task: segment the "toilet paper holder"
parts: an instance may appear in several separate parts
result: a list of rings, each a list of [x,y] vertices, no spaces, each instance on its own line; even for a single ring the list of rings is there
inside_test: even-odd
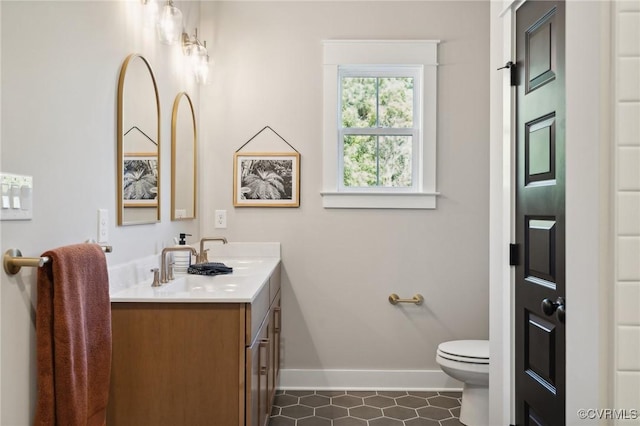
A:
[[[390,304],[395,305],[399,303],[412,303],[418,305],[419,305],[423,304],[424,300],[424,298],[421,294],[417,294],[412,297],[414,298],[408,299],[402,299],[396,294],[394,293],[390,295],[388,299]]]

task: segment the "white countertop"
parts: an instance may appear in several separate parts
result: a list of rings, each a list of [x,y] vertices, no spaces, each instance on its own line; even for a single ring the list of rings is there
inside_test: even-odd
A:
[[[159,287],[151,287],[151,279],[146,279],[141,282],[123,289],[114,289],[111,294],[111,302],[145,302],[168,303],[251,303],[263,287],[268,283],[268,279],[280,262],[278,243],[276,252],[272,250],[265,252],[246,250],[251,248],[249,243],[241,247],[239,243],[231,244],[213,248],[209,254],[210,261],[223,263],[234,269],[231,274],[208,276],[185,274],[176,274],[174,280]]]

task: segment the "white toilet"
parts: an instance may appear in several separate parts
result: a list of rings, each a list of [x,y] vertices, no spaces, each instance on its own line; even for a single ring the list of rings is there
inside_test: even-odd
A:
[[[489,378],[489,340],[456,340],[442,343],[438,346],[436,360],[444,372],[450,376],[464,383],[459,421],[468,426],[488,426],[489,420],[489,396],[488,392]]]

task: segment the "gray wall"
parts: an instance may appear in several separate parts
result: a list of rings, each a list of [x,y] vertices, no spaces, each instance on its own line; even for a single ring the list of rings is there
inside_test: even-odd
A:
[[[201,92],[202,187],[203,199],[202,229],[204,234],[222,234],[234,241],[281,241],[283,263],[284,369],[439,370],[434,357],[438,343],[449,339],[488,338],[489,104],[489,4],[485,2],[425,2],[212,2],[202,3],[202,28],[205,39],[212,40],[214,68],[213,83]],[[322,157],[322,39],[440,39],[438,103],[438,190],[442,193],[436,210],[328,210],[321,207]],[[232,202],[232,160],[234,151],[265,125],[270,125],[302,153],[300,209],[233,208]],[[406,297],[422,292],[426,301],[424,307],[392,307],[386,299],[391,292]],[[214,229],[213,210],[228,210],[228,230]],[[287,150],[286,145],[257,141],[244,151]]]

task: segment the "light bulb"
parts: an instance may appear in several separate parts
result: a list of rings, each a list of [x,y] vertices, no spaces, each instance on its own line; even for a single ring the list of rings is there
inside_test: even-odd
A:
[[[198,60],[193,62],[193,70],[196,82],[203,85],[208,83],[209,71],[209,56],[203,56]]]
[[[171,45],[176,43],[181,39],[182,31],[182,13],[179,9],[175,7],[171,1],[168,1],[161,9],[158,17],[157,30],[158,38],[162,43]]]
[[[194,75],[196,82],[200,84],[206,84],[209,71],[209,60],[207,48],[196,39],[184,49],[186,54],[189,66]]]

